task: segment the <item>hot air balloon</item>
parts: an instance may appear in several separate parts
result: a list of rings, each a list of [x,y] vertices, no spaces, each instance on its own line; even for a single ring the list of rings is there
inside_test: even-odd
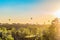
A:
[[[30,19],[32,20],[32,16]]]
[[[10,21],[11,21],[11,19],[7,19]]]

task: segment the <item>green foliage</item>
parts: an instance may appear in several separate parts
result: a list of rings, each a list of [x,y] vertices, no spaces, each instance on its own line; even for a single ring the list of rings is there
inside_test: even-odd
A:
[[[7,40],[14,40],[14,38],[10,35],[8,35],[6,39]]]
[[[0,39],[1,40],[2,40],[1,36]]]
[[[2,32],[2,38],[0,38],[0,40],[4,40],[2,39],[7,40],[26,40],[24,39],[28,40],[26,39],[31,40],[54,40],[53,37],[55,37],[55,28],[53,24],[51,25],[53,26],[47,25],[19,25],[22,26],[18,28],[18,29],[14,27],[13,26],[10,30],[9,26],[8,28],[6,27],[2,27],[0,28],[0,32]],[[15,25],[14,24],[14,26],[15,26]],[[17,26],[18,26],[18,25],[17,24]],[[24,27],[23,28],[23,26],[24,26]]]

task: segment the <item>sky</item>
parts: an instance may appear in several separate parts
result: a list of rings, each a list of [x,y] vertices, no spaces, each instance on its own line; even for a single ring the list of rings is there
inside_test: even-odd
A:
[[[46,22],[47,24],[48,22],[48,20],[53,20],[55,18],[53,14],[55,13],[53,12],[59,9],[60,9],[60,0],[54,0],[56,1],[52,0],[0,0],[0,22],[3,23],[38,23],[38,24]],[[30,19],[32,16],[33,19],[32,20]],[[11,19],[11,21],[8,21],[8,19]]]

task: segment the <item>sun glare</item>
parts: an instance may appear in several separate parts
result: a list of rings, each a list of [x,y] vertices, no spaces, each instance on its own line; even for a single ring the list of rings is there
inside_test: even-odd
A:
[[[58,18],[60,18],[60,10],[58,10],[54,12],[54,16]]]

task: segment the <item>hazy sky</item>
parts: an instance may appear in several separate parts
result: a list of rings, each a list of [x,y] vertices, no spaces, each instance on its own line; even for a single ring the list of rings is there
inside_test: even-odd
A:
[[[10,22],[8,20],[9,18],[12,19],[11,22],[15,23],[13,22],[18,23],[18,22],[21,23],[43,23],[44,21],[47,22],[47,20],[50,20],[54,18],[53,12],[56,10],[58,10],[60,7],[60,0],[54,0],[56,1],[52,0],[0,0],[0,22],[4,23],[8,22],[6,23]],[[33,19],[31,22],[30,17],[34,18]]]

